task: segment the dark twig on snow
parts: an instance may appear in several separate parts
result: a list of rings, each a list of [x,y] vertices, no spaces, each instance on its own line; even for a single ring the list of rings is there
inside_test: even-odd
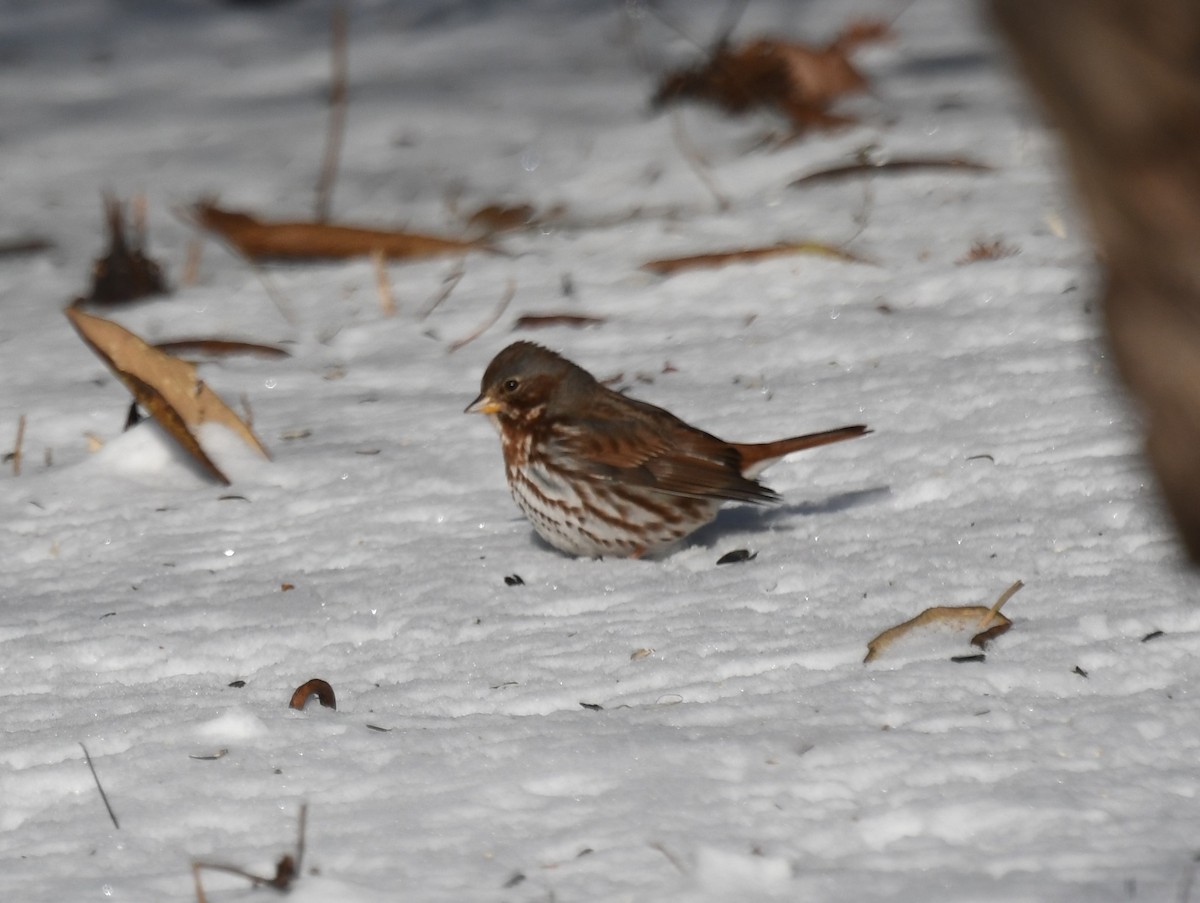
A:
[[[85,757],[85,760],[93,777],[100,796],[109,815],[115,827],[119,830],[120,825],[106,794],[101,784],[89,753],[85,745],[80,741],[80,745]]]

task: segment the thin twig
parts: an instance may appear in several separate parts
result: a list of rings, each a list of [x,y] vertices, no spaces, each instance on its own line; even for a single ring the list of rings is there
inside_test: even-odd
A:
[[[5,460],[11,460],[13,473],[13,477],[19,477],[20,473],[23,454],[22,449],[26,425],[26,415],[22,414],[19,417],[16,438],[14,444],[13,450],[5,456]]]
[[[202,867],[201,863],[197,861],[193,861],[192,865],[192,869],[196,899],[197,903],[207,903],[207,898],[204,892],[200,876],[200,871]]]
[[[719,26],[711,43],[714,48],[727,44],[731,36],[741,19],[750,0],[734,0],[728,3]]]
[[[307,804],[303,803],[300,807],[299,814],[298,834],[295,859],[295,874],[298,875],[302,874],[302,866],[306,843]]]
[[[977,160],[961,157],[914,157],[876,161],[861,159],[852,164],[837,165],[810,173],[791,181],[787,187],[792,188],[806,187],[814,184],[863,175],[891,174],[933,170],[978,173],[992,172],[994,167]]]
[[[346,117],[347,79],[347,17],[345,4],[339,1],[333,8],[331,16],[332,70],[328,122],[325,151],[317,187],[315,219],[319,222],[329,221],[332,194],[338,167]]]
[[[689,875],[689,871],[679,859],[660,842],[650,843],[650,847],[660,852],[681,874],[685,876]]]
[[[478,338],[494,325],[500,318],[515,295],[516,289],[516,279],[510,278],[505,292],[489,319],[484,323],[473,333],[455,342],[448,347],[448,353],[453,353]]]
[[[455,268],[443,281],[443,286],[441,290],[420,313],[419,320],[425,320],[448,298],[465,274],[465,258],[459,261]]]
[[[848,246],[859,239],[866,230],[870,224],[870,218],[875,202],[875,190],[872,181],[863,182],[863,188],[861,204],[852,217],[852,222],[856,228],[850,237],[843,243],[843,247]]]
[[[242,257],[252,269],[262,285],[268,296],[286,322],[293,327],[297,325],[296,316],[291,312],[290,302],[286,295],[278,288],[270,278],[263,266],[252,258],[234,248],[234,252]]]
[[[239,397],[243,412],[242,419],[249,428],[253,429],[254,419],[254,414],[250,399],[247,393],[241,393]]]
[[[10,239],[0,240],[0,257],[17,256],[44,252],[50,250],[54,247],[54,243],[47,238],[35,236],[30,236]]]
[[[147,222],[147,202],[144,192],[135,193],[130,201],[131,215],[131,234],[133,249],[140,251],[145,250],[148,231]]]
[[[287,298],[272,282],[260,263],[220,233],[215,233],[214,237],[233,255],[243,260],[252,270],[258,278],[264,289],[282,317],[289,325],[296,326],[298,322],[290,309],[290,303]],[[177,217],[196,228],[204,228],[190,208],[174,208],[173,211]]]
[[[383,315],[387,317],[395,316],[397,312],[397,306],[387,267],[386,259],[382,251],[376,250],[372,255],[372,262],[374,267],[376,279],[376,285],[380,309]]]
[[[638,4],[626,3],[621,5],[624,13],[621,19],[618,32],[619,42],[628,45],[634,64],[643,75],[654,75],[655,69],[651,56],[643,45],[641,24],[642,10]]]
[[[195,861],[192,866],[198,884],[198,871],[202,869],[234,875],[245,879],[255,886],[267,886],[272,885],[274,879],[256,875],[239,867],[226,864]]]
[[[678,109],[673,109],[671,114],[673,135],[677,146],[685,160],[693,170],[699,179],[713,196],[720,211],[726,211],[731,207],[731,203],[716,184],[708,167],[690,140],[685,129],[682,116]]]
[[[85,745],[80,741],[80,745],[85,757],[85,760],[90,770],[101,798],[110,817],[115,827],[119,830],[120,826],[117,818],[101,784],[89,753]]]
[[[1190,903],[1192,890],[1196,876],[1197,864],[1200,863],[1200,852],[1194,854],[1186,870],[1179,890],[1178,899],[1179,903]]]
[[[198,234],[190,239],[187,246],[185,260],[179,282],[180,286],[194,286],[198,280],[199,270],[203,254],[204,242]]]
[[[283,892],[288,891],[293,883],[302,873],[302,864],[306,840],[307,805],[302,803],[299,811],[298,834],[294,855],[286,854],[277,861],[275,875],[269,878],[254,874],[236,866],[193,859],[192,868],[197,903],[207,903],[200,876],[201,870],[205,869],[235,875],[251,882],[252,886],[268,886]]]
[[[648,12],[662,25],[702,53],[707,54],[711,52],[711,48],[706,47],[693,37],[681,26],[651,4],[637,4],[638,12]]]

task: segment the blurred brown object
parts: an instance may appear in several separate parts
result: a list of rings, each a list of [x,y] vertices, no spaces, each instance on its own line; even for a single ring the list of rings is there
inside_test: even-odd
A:
[[[786,117],[797,134],[809,128],[834,128],[852,123],[855,119],[830,112],[830,107],[843,96],[868,91],[869,82],[852,63],[849,55],[861,45],[889,40],[892,35],[889,25],[877,21],[859,20],[850,22],[834,40],[824,47],[764,36],[735,46],[722,37],[703,62],[664,74],[650,103],[656,109],[685,100],[705,101],[734,116],[756,109],[772,109]]]
[[[1061,132],[1074,180],[1088,211],[1104,265],[1106,322],[1119,371],[1146,409],[1148,455],[1193,562],[1200,563],[1200,64],[1200,4],[1187,0],[992,0],[992,14],[1016,51],[1021,66]]]
[[[169,288],[159,265],[146,254],[147,235],[145,198],[139,195],[132,202],[132,227],[127,238],[122,203],[115,196],[105,194],[104,199],[108,244],[105,255],[94,260],[91,291],[86,300],[99,305],[118,305],[169,292]]]

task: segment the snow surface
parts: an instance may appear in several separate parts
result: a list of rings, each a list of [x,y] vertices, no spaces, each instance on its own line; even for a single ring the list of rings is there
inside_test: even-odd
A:
[[[390,266],[400,314],[382,316],[369,262],[267,268],[289,322],[249,266],[210,241],[195,285],[113,315],[150,340],[211,336],[288,344],[287,360],[234,359],[203,365],[203,376],[237,406],[243,394],[275,461],[262,463],[223,436],[207,436],[234,487],[205,483],[149,424],[121,434],[128,395],[61,317],[102,248],[99,192],[147,193],[153,253],[178,277],[192,231],[171,212],[205,194],[276,217],[308,217],[326,128],[327,6],[316,0],[252,9],[195,0],[8,0],[0,24],[1,236],[48,234],[54,251],[0,261],[0,446],[28,415],[23,473],[0,476],[0,899],[31,902],[191,900],[194,856],[268,873],[294,842],[299,804],[310,804],[305,871],[290,896],[297,901],[1187,900],[1200,838],[1200,609],[1139,454],[1136,416],[1115,391],[1101,339],[1091,252],[1056,167],[1054,146],[972,7],[950,0],[915,0],[896,17],[897,40],[858,55],[876,90],[850,104],[862,125],[770,152],[752,147],[772,120],[685,108],[680,121],[732,208],[722,212],[681,152],[672,118],[647,112],[655,72],[695,56],[695,47],[637,5],[583,2],[356,2],[351,21],[351,108],[334,208],[341,219],[456,232],[464,212],[492,202],[565,205],[568,225],[504,237],[505,256],[472,255],[451,297],[422,320],[455,261]],[[524,333],[719,435],[748,441],[866,421],[875,434],[779,463],[766,479],[787,501],[771,511],[732,507],[676,554],[658,562],[570,560],[536,541],[509,497],[492,428],[461,413],[520,313],[603,315],[603,326]],[[1006,607],[1015,624],[978,662],[951,662],[958,649],[921,648],[863,665],[868,639],[931,605],[987,605],[1017,577],[1028,584]],[[922,174],[788,189],[789,180],[873,144],[886,154],[978,154],[998,167],[993,174]],[[657,279],[638,269],[648,259],[788,239],[846,242],[876,266],[795,256]],[[756,0],[737,32],[827,39],[852,15],[898,15],[894,4]],[[725,4],[672,2],[662,14],[705,43]],[[317,675],[335,686],[339,709],[288,710],[291,689]],[[210,901],[273,899],[274,891],[209,872]],[[498,324],[454,354],[446,348],[486,321],[512,278],[517,296]],[[973,242],[998,238],[1018,255],[958,266]],[[85,743],[121,824],[113,828],[83,758]],[[718,568],[718,556],[744,547],[758,556]]]

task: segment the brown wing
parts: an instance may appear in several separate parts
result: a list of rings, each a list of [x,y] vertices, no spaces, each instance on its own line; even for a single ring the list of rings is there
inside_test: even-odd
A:
[[[732,445],[693,427],[668,412],[641,401],[620,397],[598,401],[586,417],[558,418],[553,425],[551,444],[582,470],[610,481],[651,489],[667,495],[761,503],[776,501],[777,495],[759,483],[742,476],[739,452]]]

